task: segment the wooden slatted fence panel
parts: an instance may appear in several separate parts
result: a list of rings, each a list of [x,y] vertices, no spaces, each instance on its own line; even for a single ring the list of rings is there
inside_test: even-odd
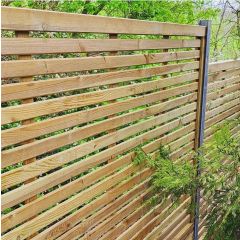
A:
[[[227,61],[212,63],[209,66],[209,79],[207,99],[206,123],[205,130],[205,142],[214,134],[215,129],[213,128],[216,124],[220,124],[227,120],[240,118],[240,60],[230,60]],[[210,206],[206,207],[206,203],[203,201],[201,201],[200,213],[199,232],[199,239],[203,239],[203,237],[207,230],[206,227],[206,223],[207,211]],[[236,126],[232,131],[233,134],[239,134],[240,130],[240,126]]]
[[[153,194],[150,182],[153,171],[144,164],[137,166],[133,163],[136,147],[142,146],[143,150],[154,157],[161,144],[170,146],[173,162],[187,157],[194,148],[199,79],[201,43],[200,38],[205,36],[205,27],[197,26],[134,20],[16,8],[2,7],[2,52],[4,59],[2,63],[2,202],[2,239],[125,239],[161,239],[183,239],[193,227],[187,210],[191,198],[184,198],[181,205],[174,210],[170,199],[159,203],[152,208],[144,204]],[[237,87],[238,78],[215,84],[214,79],[236,75],[230,68],[227,72],[212,76],[211,88],[227,86],[222,92],[230,95],[218,100],[220,92],[209,95],[214,107],[209,113],[209,127],[218,114],[225,114],[229,106],[231,112],[237,108],[236,93],[230,94]],[[31,38],[4,35],[8,31],[29,31]],[[54,33],[65,34],[65,38],[54,38]],[[109,34],[118,35],[118,39],[108,39]],[[31,82],[22,81],[29,77],[33,78]],[[23,59],[25,55],[31,55],[32,59]],[[231,101],[228,105],[219,106],[224,102]],[[25,162],[29,159],[36,159],[32,162]],[[126,39],[126,35],[132,35],[130,39]]]

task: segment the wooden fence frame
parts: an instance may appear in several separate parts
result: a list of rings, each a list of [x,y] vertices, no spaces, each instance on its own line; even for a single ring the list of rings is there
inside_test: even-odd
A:
[[[167,63],[172,60],[191,59],[199,55],[199,68],[197,106],[194,147],[196,151],[203,143],[204,139],[206,104],[207,102],[209,54],[210,36],[210,21],[203,20],[196,26],[168,23],[164,23],[127,19],[64,13],[38,10],[12,8],[10,7],[2,7],[2,29],[14,31],[20,39],[3,39],[3,55],[9,55],[14,54],[19,55],[19,61],[2,63],[2,78],[20,77],[25,84],[22,85],[23,92],[18,95],[18,99],[22,100],[23,105],[21,109],[25,111],[29,105],[23,106],[32,102],[36,92],[29,93],[26,87],[29,83],[34,84],[33,77],[35,75],[47,74],[49,69],[53,73],[58,73],[65,64],[60,61],[56,64],[55,60],[50,61],[40,60],[33,62],[31,58],[31,54],[40,54],[44,52],[59,53],[54,41],[42,40],[38,40],[29,38],[29,31],[46,31],[90,33],[99,33],[108,34],[109,39],[102,40],[101,46],[102,51],[109,51],[109,56],[103,57],[97,57],[86,59],[69,60],[71,66],[62,72],[72,72],[79,68],[80,65],[75,63],[82,61],[84,68],[88,70],[87,66],[93,59],[98,61],[90,69],[99,65],[107,71],[114,71],[113,69],[120,67],[128,66],[125,62],[128,57],[117,55],[118,47],[121,40],[117,38],[118,34],[149,35],[147,34],[159,35],[163,35],[161,42],[164,46],[158,46],[159,42],[153,43],[152,49],[160,49],[164,51],[154,56],[145,56],[135,55],[131,56],[132,61],[137,61],[136,65],[154,63],[161,63],[167,68]],[[200,42],[200,49],[191,53],[184,52],[177,54],[173,54],[168,51],[170,44],[173,48],[180,47],[188,47],[188,42],[183,40],[179,46],[177,42],[169,39],[171,35],[176,36],[189,36],[199,38],[194,43],[189,40],[191,47]],[[62,52],[67,52],[70,46],[73,53],[80,51],[93,52],[98,49],[93,45],[89,45],[85,39],[80,40],[72,39],[66,49],[63,48]],[[191,220],[194,226],[193,231],[193,236],[194,240],[198,240],[199,226],[200,200],[200,190],[198,187],[194,196],[195,204],[195,212]],[[133,42],[124,39],[125,43],[120,46],[122,51],[129,49],[134,50],[140,50],[149,49],[147,41],[141,40]],[[20,120],[24,126],[33,123],[33,118],[38,115],[32,111],[29,117],[18,118],[19,116],[13,114],[13,118]],[[36,155],[23,160],[23,164],[29,164],[36,161]],[[20,162],[21,158],[16,160],[12,160],[9,154],[10,159],[8,163],[3,162],[3,167]],[[193,62],[185,69],[196,70],[198,62]],[[115,88],[118,83],[108,85],[113,94],[117,94]],[[30,143],[34,144],[34,137],[30,139],[22,139],[21,143]],[[10,123],[12,118],[8,116],[3,118],[3,123]],[[27,203],[36,200],[34,196],[26,200],[22,195],[22,199]],[[12,139],[3,143],[7,145],[15,144],[13,137]],[[198,162],[196,162],[197,168],[197,175],[200,175],[200,167]],[[24,183],[29,183],[35,180],[35,175],[33,178],[27,179]],[[7,101],[13,97],[6,94],[3,98]],[[111,115],[107,116],[110,120],[116,116],[117,111]],[[114,97],[107,99],[112,103],[116,102]],[[185,65],[178,64],[179,72]],[[109,130],[109,133],[115,133],[116,128]],[[17,53],[12,47],[15,43],[17,47]],[[8,198],[9,205],[15,205],[14,199],[11,203]],[[32,63],[24,71],[22,67]],[[167,76],[171,69],[167,70],[163,76]],[[28,93],[28,97],[24,98],[24,93]],[[163,92],[168,92],[165,87],[163,87]],[[107,147],[115,147],[114,143]],[[29,22],[25,21],[27,15]],[[188,200],[183,203],[185,207]],[[60,105],[59,112],[63,109]],[[33,46],[34,52],[29,46]],[[188,225],[188,231],[192,227]],[[109,64],[108,59],[113,61]],[[44,95],[38,92],[39,96]],[[109,163],[113,164],[110,158]],[[109,47],[110,42],[113,44]],[[44,50],[40,49],[45,46]],[[235,65],[239,66],[239,62]],[[48,94],[52,94],[50,90]]]

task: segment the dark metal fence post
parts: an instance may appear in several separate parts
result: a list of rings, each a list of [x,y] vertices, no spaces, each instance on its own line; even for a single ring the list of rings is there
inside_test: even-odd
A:
[[[211,21],[207,20],[201,20],[198,25],[205,26],[206,28],[206,34],[201,41],[203,41],[204,45],[201,44],[201,48],[202,54],[201,53],[202,60],[202,64],[199,66],[203,69],[200,69],[201,73],[199,81],[200,81],[200,89],[198,89],[202,92],[199,94],[200,99],[200,103],[198,111],[199,111],[199,120],[197,128],[198,133],[197,136],[197,141],[196,147],[198,148],[203,144],[204,138],[205,119],[206,105],[207,90],[208,84],[208,73],[209,55],[210,41],[210,37]],[[201,188],[197,187],[195,195],[195,202],[194,223],[194,235],[193,233],[194,240],[198,240],[199,225],[200,203],[200,189]],[[198,177],[201,173],[201,167],[199,162],[200,161],[196,162],[197,166],[197,175]]]

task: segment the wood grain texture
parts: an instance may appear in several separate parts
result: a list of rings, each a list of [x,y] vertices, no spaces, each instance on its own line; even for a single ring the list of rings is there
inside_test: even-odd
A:
[[[33,135],[35,130],[33,126],[30,130],[30,128],[28,129],[32,132],[31,133],[25,134],[19,134],[18,130],[23,129],[24,129],[24,127],[20,128],[14,128],[10,130],[3,131],[2,134],[2,147],[9,145],[18,143],[28,139],[30,134]],[[152,83],[157,89],[158,85],[159,87],[163,86],[167,87],[172,86],[176,84],[182,84],[186,82],[190,82],[197,79],[198,74],[191,74],[189,75],[185,75],[178,77],[174,77],[163,80],[156,80]],[[169,105],[163,104],[158,106],[161,112],[162,107],[165,107],[167,111],[171,105],[172,107],[174,102],[177,104],[176,100],[169,100]],[[189,102],[195,98],[193,96],[192,99],[188,96],[184,97],[179,97],[179,103],[184,102],[188,98]],[[84,120],[81,121],[78,117],[78,124],[84,123]],[[42,129],[41,133],[42,135],[47,132]],[[138,106],[140,106],[144,104],[140,101]],[[119,105],[118,112],[121,112],[121,108]],[[103,111],[102,110],[102,114],[101,118],[105,116]],[[69,124],[65,127],[75,126]],[[91,120],[95,120],[94,115],[93,115]],[[85,122],[90,121],[89,117]],[[150,97],[151,96],[146,96],[145,99]],[[84,115],[84,112],[81,112],[82,116]],[[57,117],[56,122],[56,123],[59,122]],[[112,108],[113,113],[115,113],[114,109]],[[40,136],[38,135],[34,135],[34,137]],[[153,102],[156,99],[152,98]],[[109,104],[111,105],[109,106],[113,105],[115,104]],[[30,125],[34,126],[35,124]],[[55,130],[59,130],[61,129],[57,129]],[[131,101],[130,99],[129,104]],[[93,110],[90,111],[93,112]]]
[[[35,164],[28,166],[30,171],[38,171],[42,169],[42,171],[46,171],[50,169],[55,168],[62,165],[72,161],[85,155],[102,148],[128,137],[139,132],[158,125],[164,122],[164,120],[169,119],[169,120],[180,115],[178,111],[177,115],[176,112],[174,115],[170,113],[163,118],[159,116],[141,123],[125,128],[119,131],[108,134],[94,140],[69,149],[67,150],[48,157],[39,161]],[[36,181],[27,186],[23,186],[5,194],[2,197],[2,207],[4,208],[10,205],[15,204],[20,202],[22,198],[26,198],[29,194],[30,196],[34,193],[38,193],[42,191],[47,187],[53,186],[59,181],[63,182],[65,178],[67,179],[75,175],[70,175],[70,172],[74,173],[78,171],[78,174],[83,171],[90,166],[90,160],[86,162],[81,160],[77,165],[71,165],[60,170]],[[178,126],[180,120],[176,120],[164,125],[159,127],[153,130],[138,136],[127,141],[133,143],[140,140],[144,137],[151,136],[150,139],[159,134],[163,131],[163,133],[170,127],[174,126]],[[194,120],[196,114],[192,113],[182,118],[182,122],[186,121],[188,122]],[[98,157],[99,164],[105,160],[105,157],[102,158]],[[116,145],[117,153],[121,148]],[[185,113],[190,112],[190,109],[186,109]],[[63,177],[61,173],[63,170],[65,177]],[[102,152],[98,154],[99,156],[106,152]],[[95,160],[97,155],[95,155],[92,159]],[[126,141],[122,145],[126,144]],[[24,187],[25,191],[22,191]],[[96,164],[95,161],[92,162]],[[149,134],[152,133],[152,136]],[[75,166],[80,165],[77,167]]]
[[[20,8],[2,7],[2,30],[25,30],[29,31],[72,32],[79,32],[88,33],[92,32],[101,33],[116,33],[139,34],[182,35],[197,36],[205,36],[205,27],[191,25],[187,25],[146,21],[130,19],[117,18],[87,15],[66,13],[58,12],[28,9]],[[25,21],[27,17],[28,22]]]
[[[183,52],[171,52],[167,53],[147,54],[123,55],[115,56],[98,56],[92,57],[70,58],[41,59],[29,60],[24,60],[20,61],[16,60],[8,61],[3,61],[1,64],[2,69],[1,74],[2,78],[26,77],[29,76],[42,75],[58,73],[79,72],[87,70],[105,69],[130,66],[158,63],[169,61],[198,58],[196,57],[200,56],[198,51],[187,51]]]
[[[240,68],[240,59],[236,59],[238,60],[228,60],[214,63],[210,63],[209,66],[209,73],[219,72],[220,71],[234,69],[236,68]]]
[[[76,195],[62,203],[52,208],[48,211],[25,223],[19,227],[8,233],[3,236],[3,239],[12,239],[16,238],[23,239],[29,236],[55,220],[66,214],[70,211],[75,209],[79,206],[85,203],[84,202],[88,201],[109,189],[115,185],[119,182],[123,180],[128,176],[137,171],[140,168],[135,166],[130,165],[118,172],[106,178],[102,181],[85,190],[79,194]],[[144,171],[149,174],[151,172],[149,168]]]
[[[90,230],[98,225],[99,222],[105,221],[109,218],[111,218],[112,213],[115,213],[128,204],[136,198],[140,198],[143,200],[148,198],[151,192],[150,193],[149,184],[149,178],[142,183],[138,185],[131,190],[105,206],[94,213],[89,217],[84,219],[82,222],[78,220],[76,221],[71,225],[75,226],[64,233],[66,234],[61,235],[58,239],[59,240],[63,239],[65,240],[69,240],[76,239],[76,236],[81,235],[85,232],[89,231]],[[61,228],[58,228],[59,231],[54,231],[58,233],[53,236],[55,236],[60,235],[62,231]],[[73,216],[71,215],[68,220],[73,219]],[[51,231],[44,231],[49,233]],[[55,225],[54,227],[56,229],[57,229]],[[141,193],[141,195],[138,194]],[[77,214],[72,214],[75,215]]]
[[[153,67],[142,69],[143,68],[131,70],[119,71],[98,74],[84,75],[73,77],[60,78],[54,79],[42,80],[31,82],[31,84],[22,82],[20,83],[8,84],[2,85],[2,102],[17,99],[22,99],[41,96],[51,94],[64,92],[73,90],[88,89],[86,88],[98,87],[110,84],[124,83],[145,78],[148,78],[156,76],[160,76],[166,73],[172,73],[176,71],[176,65],[174,64],[167,67],[159,66],[161,67]],[[197,72],[187,74],[183,77],[189,78],[199,76]],[[193,69],[188,70],[194,70],[197,68],[193,66]],[[179,76],[180,80],[182,78]]]
[[[66,180],[77,175],[82,171],[87,170],[90,166],[94,166],[97,162],[99,164],[105,161],[108,156],[114,154],[118,154],[140,144],[147,139],[151,139],[159,136],[174,128],[193,121],[195,120],[195,113],[191,113],[180,119],[175,120],[169,123],[149,131],[129,140],[117,145],[110,149],[101,152],[91,157],[87,162],[81,161],[77,163],[64,168],[45,177],[39,179],[31,183],[26,186],[22,186],[7,193],[2,196],[2,209],[13,206],[18,203],[31,196],[41,192]],[[94,147],[97,142],[88,143],[75,147],[54,156],[51,158],[59,161],[63,160],[66,154],[67,159],[64,161],[71,161],[71,159],[75,159],[79,157],[78,156],[83,154],[83,147],[87,152],[92,151],[89,147],[91,143]],[[110,137],[106,134],[105,137],[108,144],[112,144],[114,138],[110,138],[110,141],[106,139]],[[100,141],[102,139],[98,139],[98,147],[100,146],[99,144],[105,144]],[[123,133],[131,129],[123,129]],[[132,129],[136,131],[136,126],[133,126]],[[111,133],[112,137],[117,133]],[[126,132],[123,137],[127,137]],[[153,124],[150,121],[149,124]],[[131,135],[130,131],[128,134]]]
[[[185,196],[181,205],[173,210],[170,198],[152,207],[143,203],[154,194],[150,183],[153,170],[144,163],[137,166],[132,162],[136,155],[135,148],[141,146],[144,152],[154,158],[162,144],[170,147],[172,161],[192,161],[198,122],[198,106],[200,99],[204,41],[200,40],[205,36],[206,28],[201,26],[175,24],[46,11],[20,8],[2,7],[2,29],[16,31],[16,37],[2,39],[2,54],[18,60],[2,61],[2,123],[4,128],[12,127],[2,131],[2,191],[2,210],[12,208],[10,212],[2,215],[2,240],[16,239],[21,240],[27,239],[42,240],[47,239],[70,240],[78,239],[121,240],[157,240],[182,240],[190,237],[192,230],[191,216],[186,212],[191,199]],[[206,119],[205,139],[209,141],[214,132],[212,126],[221,122],[225,119],[234,119],[240,115],[240,59],[210,64]],[[38,32],[100,33],[102,39],[83,39],[25,38],[29,31]],[[158,39],[123,39],[121,34],[160,35]],[[200,238],[205,230],[204,223],[204,215],[207,207],[203,204],[201,208]],[[236,135],[240,127],[235,127],[232,132]],[[170,36],[187,36],[179,39]],[[63,54],[61,59],[58,55],[45,54]],[[35,59],[29,59],[34,54]]]
[[[200,41],[196,39],[197,40],[189,40],[185,39],[181,40],[169,40],[161,39],[157,40],[143,39],[49,39],[43,38],[45,39],[36,38],[32,39],[18,38],[2,38],[1,42],[2,44],[2,55],[14,55],[37,54],[75,53],[88,52],[120,51],[146,50],[157,49],[192,48],[200,46]]]
[[[50,157],[51,161],[51,163],[47,164],[47,159],[43,159],[42,158],[41,163],[36,164],[34,168],[34,165],[24,167],[20,167],[15,170],[5,173],[2,176],[2,189],[4,189],[14,185],[35,176],[37,176],[44,173],[49,171],[50,170],[58,167],[66,163],[66,161],[58,162],[57,161],[54,165],[54,161],[52,157]],[[190,111],[194,111],[196,108],[196,103],[192,103],[183,107],[181,107],[181,114],[189,113]],[[171,115],[171,116],[172,117],[167,119],[170,120],[174,117],[180,116],[179,115],[179,109],[175,109],[175,110],[169,112],[161,115],[161,116],[163,122],[167,115],[167,117]],[[75,141],[79,141],[84,138],[81,129],[78,131],[79,137],[77,134]],[[27,148],[23,149],[26,151],[30,151],[34,148],[38,148],[41,147],[36,145],[32,145]],[[44,142],[43,143],[43,150],[45,145],[49,145],[52,144],[47,141],[46,141]],[[115,125],[111,126],[111,124],[112,120],[106,122],[107,127],[108,126],[115,127],[113,126]],[[143,110],[138,112],[138,113],[145,112],[151,112],[151,107],[149,110]],[[58,147],[69,144],[70,143],[66,142],[61,144],[59,143]],[[92,128],[93,130],[93,135],[98,133],[98,130],[95,130],[95,128]],[[74,136],[72,137],[67,136],[66,140],[72,139],[73,142],[74,140]],[[100,133],[105,130],[105,132],[108,128],[104,129],[100,129],[99,132]],[[128,122],[123,122],[121,119],[120,121],[121,124],[125,124]],[[104,141],[108,136],[100,138]],[[158,109],[158,105],[157,105],[153,107],[157,110]],[[134,114],[136,115],[136,119],[140,119],[139,118],[138,114]],[[236,104],[234,101],[231,105]],[[134,118],[132,118],[131,121],[134,121]],[[144,126],[143,128],[140,130],[144,130]],[[154,113],[153,109],[152,113]],[[130,129],[129,127],[129,131],[130,133]],[[55,139],[53,139],[54,141],[55,143]],[[90,128],[91,129],[91,126],[89,126]],[[145,116],[140,116],[143,117]]]
[[[114,88],[106,90],[97,91],[64,97],[43,101],[10,107],[2,108],[2,124],[33,118],[39,116],[46,115],[67,110],[95,104],[115,99],[138,94],[155,90],[161,86],[156,86],[156,83],[150,82],[145,82],[147,83],[134,84],[127,86],[123,86],[118,88]],[[166,99],[168,95],[175,93],[176,96],[177,92],[179,95],[185,92],[189,92],[193,91],[197,89],[197,83],[192,83],[187,85],[165,90],[161,92],[162,99]],[[157,85],[162,85],[161,82]]]
[[[34,137],[38,137],[43,135],[66,128],[72,127],[76,125],[84,123],[93,121],[99,118],[108,116],[114,113],[123,112],[136,107],[143,106],[147,104],[152,104],[157,101],[161,100],[161,95],[157,92],[138,97],[132,98],[111,104],[70,114],[61,116],[43,121],[34,123],[30,125],[26,126],[22,126],[2,131],[2,145],[5,146],[17,143]],[[189,102],[191,102],[197,99],[196,93],[192,93],[176,98],[180,105]],[[159,107],[159,112],[173,108],[175,104],[176,100],[170,100],[165,103],[163,103]],[[174,95],[169,96],[173,97]]]
[[[41,148],[41,141],[39,147],[40,148],[32,148],[30,144],[29,147],[18,147],[14,149],[7,150],[2,152],[2,162],[3,162],[5,166],[15,163],[23,161],[27,158],[39,155],[46,152],[46,146],[45,149],[43,145]],[[97,148],[96,147],[94,143],[91,148],[88,149],[88,151],[94,147],[93,149]],[[149,122],[154,122],[149,120],[147,121],[145,121],[142,125]],[[182,113],[177,110],[174,112],[178,112],[175,114],[180,114]],[[169,113],[166,113],[166,117],[169,117]],[[110,139],[106,139],[106,141],[110,141]],[[160,119],[159,118],[155,118],[158,119],[160,122]],[[130,131],[129,133],[126,134],[130,134]]]

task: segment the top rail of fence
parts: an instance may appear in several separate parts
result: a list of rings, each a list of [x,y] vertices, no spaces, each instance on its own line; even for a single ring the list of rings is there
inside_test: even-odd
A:
[[[213,62],[209,64],[209,73],[217,72],[222,71],[223,71],[231,69],[238,68],[240,67],[240,57],[239,59],[231,60],[225,60],[217,62]]]
[[[147,21],[131,19],[117,18],[100,16],[96,16],[79,14],[58,12],[42,10],[36,10],[23,8],[1,7],[2,13],[2,30],[25,31],[35,31],[58,32],[70,32],[93,33],[110,33],[119,34],[160,35],[190,36],[200,37],[205,35],[206,29],[204,26],[179,24],[171,23],[166,23],[154,21]]]

